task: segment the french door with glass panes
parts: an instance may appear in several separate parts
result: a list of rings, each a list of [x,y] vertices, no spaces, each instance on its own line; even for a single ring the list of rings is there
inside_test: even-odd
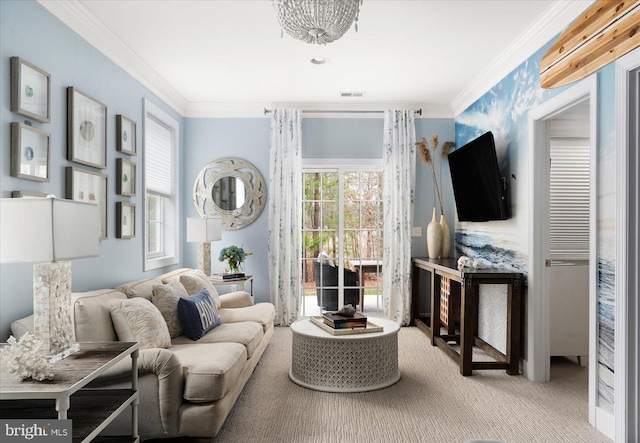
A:
[[[382,188],[383,184],[381,168],[338,167],[317,169],[305,168],[303,172],[303,245],[302,264],[303,298],[301,305],[301,316],[319,315],[323,312],[336,310],[349,303],[365,314],[374,314],[381,311],[383,231]]]

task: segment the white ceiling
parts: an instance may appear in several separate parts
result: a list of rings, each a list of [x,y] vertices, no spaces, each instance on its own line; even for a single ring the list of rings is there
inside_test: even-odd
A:
[[[451,117],[460,112],[535,51],[552,38],[591,4],[593,0],[451,0],[437,1],[365,0],[361,8],[358,33],[352,28],[341,39],[326,46],[307,44],[282,34],[270,0],[205,1],[135,0],[40,0],[41,4],[184,116],[257,116],[266,107],[293,105],[308,109],[381,109],[392,106],[412,106],[424,108],[423,117]],[[363,98],[340,98],[340,92],[365,91]],[[310,64],[312,57],[327,57],[330,63],[323,65]]]

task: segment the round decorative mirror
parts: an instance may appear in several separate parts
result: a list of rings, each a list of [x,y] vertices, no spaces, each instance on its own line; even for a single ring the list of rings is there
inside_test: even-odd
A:
[[[261,174],[250,162],[234,157],[227,157],[210,162],[200,171],[194,183],[193,192],[194,205],[201,216],[220,216],[222,220],[222,228],[226,230],[234,230],[247,226],[257,219],[265,205],[267,196],[265,183]]]

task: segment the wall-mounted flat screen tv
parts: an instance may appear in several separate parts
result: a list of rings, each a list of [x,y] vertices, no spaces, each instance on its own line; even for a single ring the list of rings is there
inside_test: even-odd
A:
[[[508,218],[505,208],[505,187],[503,179],[500,175],[497,159],[494,138],[492,132],[488,132],[450,153],[448,159],[457,211],[459,221],[468,221],[479,222],[495,220],[504,220]]]

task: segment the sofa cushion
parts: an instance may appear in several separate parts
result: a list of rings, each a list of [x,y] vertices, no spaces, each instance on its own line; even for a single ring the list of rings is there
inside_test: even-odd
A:
[[[33,313],[32,315],[16,320],[11,323],[11,334],[17,339],[21,338],[27,332],[33,335],[34,333],[34,318]]]
[[[247,360],[247,352],[243,345],[236,343],[200,343],[196,345],[191,344],[183,345],[174,345],[169,349],[177,356],[183,367],[184,377],[184,399],[191,402],[202,403],[219,400],[225,396],[235,384]]]
[[[210,294],[206,288],[202,288],[197,294],[187,297],[178,299],[178,316],[181,328],[188,337],[193,340],[198,340],[208,331],[214,328],[220,324],[220,319],[218,309]]]
[[[181,268],[158,276],[127,283],[116,287],[116,290],[122,292],[129,298],[136,297],[141,297],[151,301],[153,286],[165,284],[169,279],[176,278],[181,274],[193,271],[188,268]]]
[[[317,258],[317,262],[328,265],[332,267],[336,267],[334,261],[327,253],[323,251],[322,253],[321,251]]]
[[[152,303],[156,306],[161,313],[168,327],[169,333],[172,338],[179,336],[183,334],[178,317],[178,302],[181,297],[189,297],[183,285],[173,279],[166,284],[154,286],[151,299]]]
[[[117,335],[112,322],[110,303],[113,300],[126,300],[126,295],[120,292],[109,289],[98,290],[79,293],[73,293],[71,302],[74,327],[75,339],[78,342],[93,341],[117,341]]]
[[[197,294],[201,290],[206,288],[214,301],[217,308],[220,308],[220,299],[217,291],[207,276],[201,270],[196,270],[190,273],[180,275],[180,282],[186,289],[189,295]]]
[[[214,329],[206,333],[199,339],[197,343],[222,343],[227,342],[238,343],[244,345],[247,351],[248,358],[251,358],[255,350],[264,337],[263,326],[255,322],[238,322],[232,323],[221,324]],[[185,344],[192,344],[196,342],[190,339],[185,335],[172,339],[172,345]]]
[[[253,298],[249,292],[243,291],[235,291],[227,293],[220,294],[220,308],[234,308],[252,306],[254,302]]]
[[[155,306],[149,301],[143,298],[136,297],[131,299],[111,301],[111,317],[119,340],[128,342],[137,341],[141,349],[148,348],[167,348],[172,344],[167,326],[161,314]]]
[[[220,309],[220,317],[222,323],[230,323],[250,321],[258,323],[262,325],[265,332],[271,325],[272,325],[275,317],[275,309],[273,304],[269,303],[257,303],[256,305],[240,308]]]
[[[163,284],[162,278],[155,277],[154,278],[150,278],[136,281],[124,284],[116,287],[116,291],[117,290],[124,293],[128,298],[139,297],[149,300],[151,300],[152,291],[154,286]]]

